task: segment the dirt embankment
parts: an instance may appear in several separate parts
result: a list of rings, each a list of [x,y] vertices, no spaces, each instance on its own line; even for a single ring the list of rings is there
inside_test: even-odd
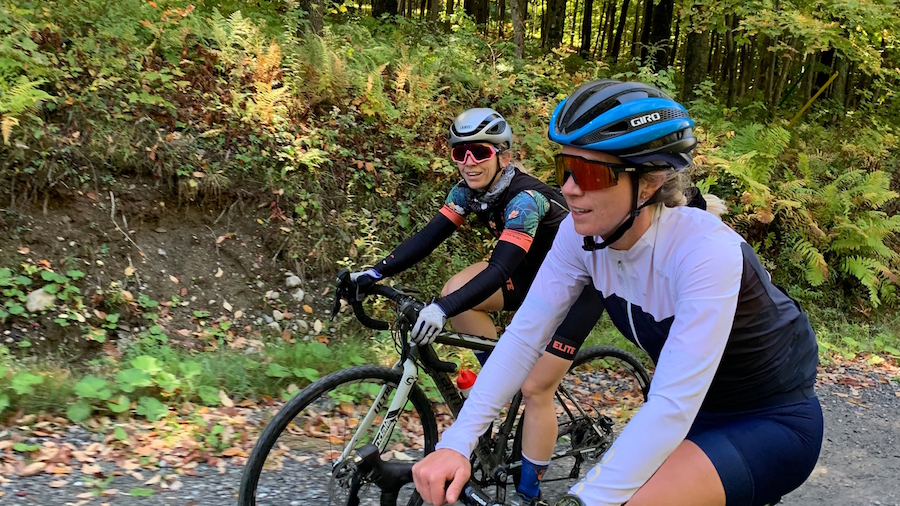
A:
[[[306,278],[302,260],[291,260],[286,253],[295,227],[278,206],[278,196],[266,191],[251,193],[243,190],[213,205],[177,202],[156,180],[118,179],[113,189],[94,191],[64,190],[40,203],[18,204],[0,213],[0,233],[6,238],[0,246],[0,265],[21,272],[25,265],[49,268],[61,274],[74,269],[86,275],[77,282],[85,306],[76,325],[61,326],[54,322],[58,311],[45,311],[36,318],[12,317],[0,325],[3,343],[13,349],[25,339],[32,344],[26,353],[65,352],[75,360],[100,351],[100,344],[82,338],[86,326],[102,327],[105,314],[120,313],[120,319],[108,330],[109,342],[123,342],[149,326],[142,313],[158,312],[160,324],[174,343],[190,347],[202,346],[196,339],[203,326],[229,320],[231,334],[252,333],[264,328],[274,332],[310,333],[329,305],[322,295],[325,281]],[[35,275],[35,283],[27,288],[34,291],[43,285]]]

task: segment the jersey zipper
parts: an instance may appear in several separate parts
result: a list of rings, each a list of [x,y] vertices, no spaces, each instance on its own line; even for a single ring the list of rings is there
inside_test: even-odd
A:
[[[640,341],[637,335],[632,312],[632,304],[629,302],[627,302],[627,310],[630,327],[636,344],[645,352],[647,351],[643,346]]]

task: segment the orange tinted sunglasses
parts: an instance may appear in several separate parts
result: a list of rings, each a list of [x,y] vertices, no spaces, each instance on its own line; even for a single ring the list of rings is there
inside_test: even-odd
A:
[[[634,171],[636,167],[608,163],[591,160],[578,156],[563,154],[558,154],[554,156],[557,180],[560,186],[563,186],[569,177],[574,177],[576,183],[582,191],[601,190],[617,185],[619,172]]]

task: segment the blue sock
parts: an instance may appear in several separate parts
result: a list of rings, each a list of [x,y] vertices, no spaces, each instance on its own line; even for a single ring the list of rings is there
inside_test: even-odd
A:
[[[539,497],[540,493],[540,482],[545,471],[548,467],[550,461],[532,461],[523,454],[522,458],[521,477],[517,491],[523,495],[528,500]]]
[[[484,366],[490,355],[490,352],[480,351],[478,352],[472,352],[474,353],[477,360],[478,360],[482,367]]]

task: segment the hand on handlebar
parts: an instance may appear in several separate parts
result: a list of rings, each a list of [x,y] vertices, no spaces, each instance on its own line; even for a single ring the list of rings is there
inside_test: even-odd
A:
[[[443,328],[447,319],[446,315],[439,305],[435,303],[431,303],[424,307],[420,312],[411,332],[410,337],[413,342],[418,345],[429,344],[434,341],[437,335]]]
[[[438,506],[446,504],[451,504],[459,500],[460,495],[471,474],[471,466],[468,458],[453,450],[447,449],[438,449],[413,466],[413,479],[417,489],[425,502]]]
[[[354,272],[350,274],[350,280],[356,288],[355,296],[357,301],[362,301],[368,292],[374,284],[384,276],[374,269],[368,269],[364,271]]]

